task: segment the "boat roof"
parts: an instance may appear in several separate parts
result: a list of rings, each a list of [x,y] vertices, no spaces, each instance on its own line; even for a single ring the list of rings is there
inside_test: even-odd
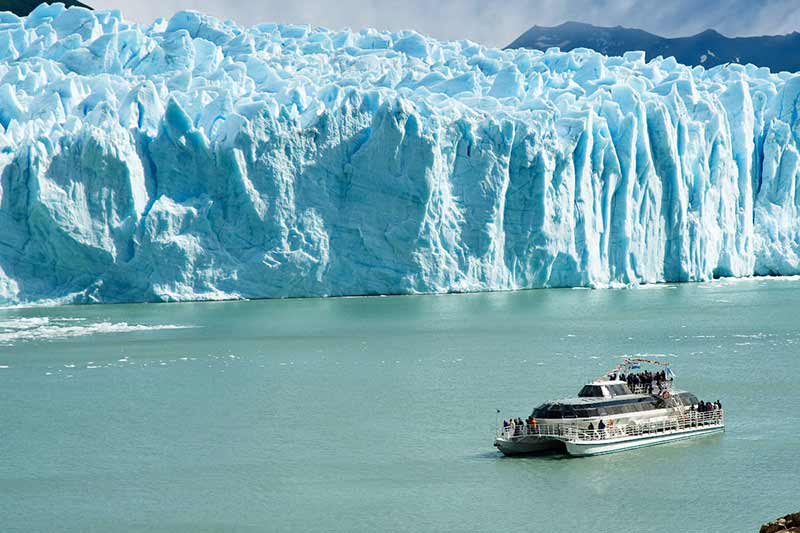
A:
[[[604,403],[609,402],[637,399],[650,399],[654,396],[650,394],[632,393],[633,394],[618,395],[607,397],[572,397],[564,398],[547,402],[545,403],[552,404],[575,405],[591,405],[600,402]],[[678,394],[688,392],[683,390],[671,389],[670,394]]]

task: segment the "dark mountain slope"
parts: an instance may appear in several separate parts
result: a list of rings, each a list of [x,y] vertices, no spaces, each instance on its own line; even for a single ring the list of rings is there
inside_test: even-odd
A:
[[[0,11],[9,11],[14,13],[19,16],[26,16],[36,7],[42,2],[39,0],[0,0]],[[59,0],[60,2],[65,4],[67,7],[74,6],[86,7],[91,9],[90,7],[80,2],[72,0]],[[56,2],[47,2],[51,4]]]
[[[620,27],[601,27],[575,22],[569,22],[553,27],[533,26],[510,44],[507,48],[529,48],[543,50],[552,47],[558,47],[565,51],[583,47],[596,50],[604,54],[616,56],[630,50],[644,50],[648,60],[659,55],[666,57],[673,56],[681,63],[689,65],[702,65],[709,68],[721,64],[732,62],[765,66],[774,71],[788,71],[795,72],[800,70],[800,33],[794,32],[786,35],[730,38],[710,29],[693,36],[677,38],[666,38],[642,30]]]

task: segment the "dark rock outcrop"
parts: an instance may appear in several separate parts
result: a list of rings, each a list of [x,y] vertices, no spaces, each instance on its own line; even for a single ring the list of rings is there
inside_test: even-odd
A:
[[[789,514],[761,526],[760,533],[800,533],[800,512]]]

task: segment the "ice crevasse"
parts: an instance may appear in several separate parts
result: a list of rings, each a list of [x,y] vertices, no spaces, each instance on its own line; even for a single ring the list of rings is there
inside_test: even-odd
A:
[[[119,11],[92,11],[55,4],[40,6],[26,18],[0,12],[0,302],[108,302],[471,291],[564,286],[605,286],[800,272],[798,171],[800,167],[800,76],[751,66],[687,67],[669,58],[645,62],[643,52],[608,58],[587,49],[570,52],[491,49],[469,41],[441,42],[412,32],[335,31],[317,27],[268,24],[246,27],[188,11],[144,25],[126,21]]]

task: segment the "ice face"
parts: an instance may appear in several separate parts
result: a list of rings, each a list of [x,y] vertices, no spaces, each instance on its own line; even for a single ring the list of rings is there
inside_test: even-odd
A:
[[[334,31],[316,27],[263,24],[245,28],[191,11],[145,26],[126,21],[119,12],[42,5],[27,18],[0,14],[0,301],[124,301],[462,291],[564,286],[599,286],[708,279],[713,277],[800,273],[798,206],[800,77],[749,66],[690,68],[660,57],[646,64],[642,53],[609,58],[585,49],[569,53],[490,49],[468,41],[440,42],[412,32]]]

